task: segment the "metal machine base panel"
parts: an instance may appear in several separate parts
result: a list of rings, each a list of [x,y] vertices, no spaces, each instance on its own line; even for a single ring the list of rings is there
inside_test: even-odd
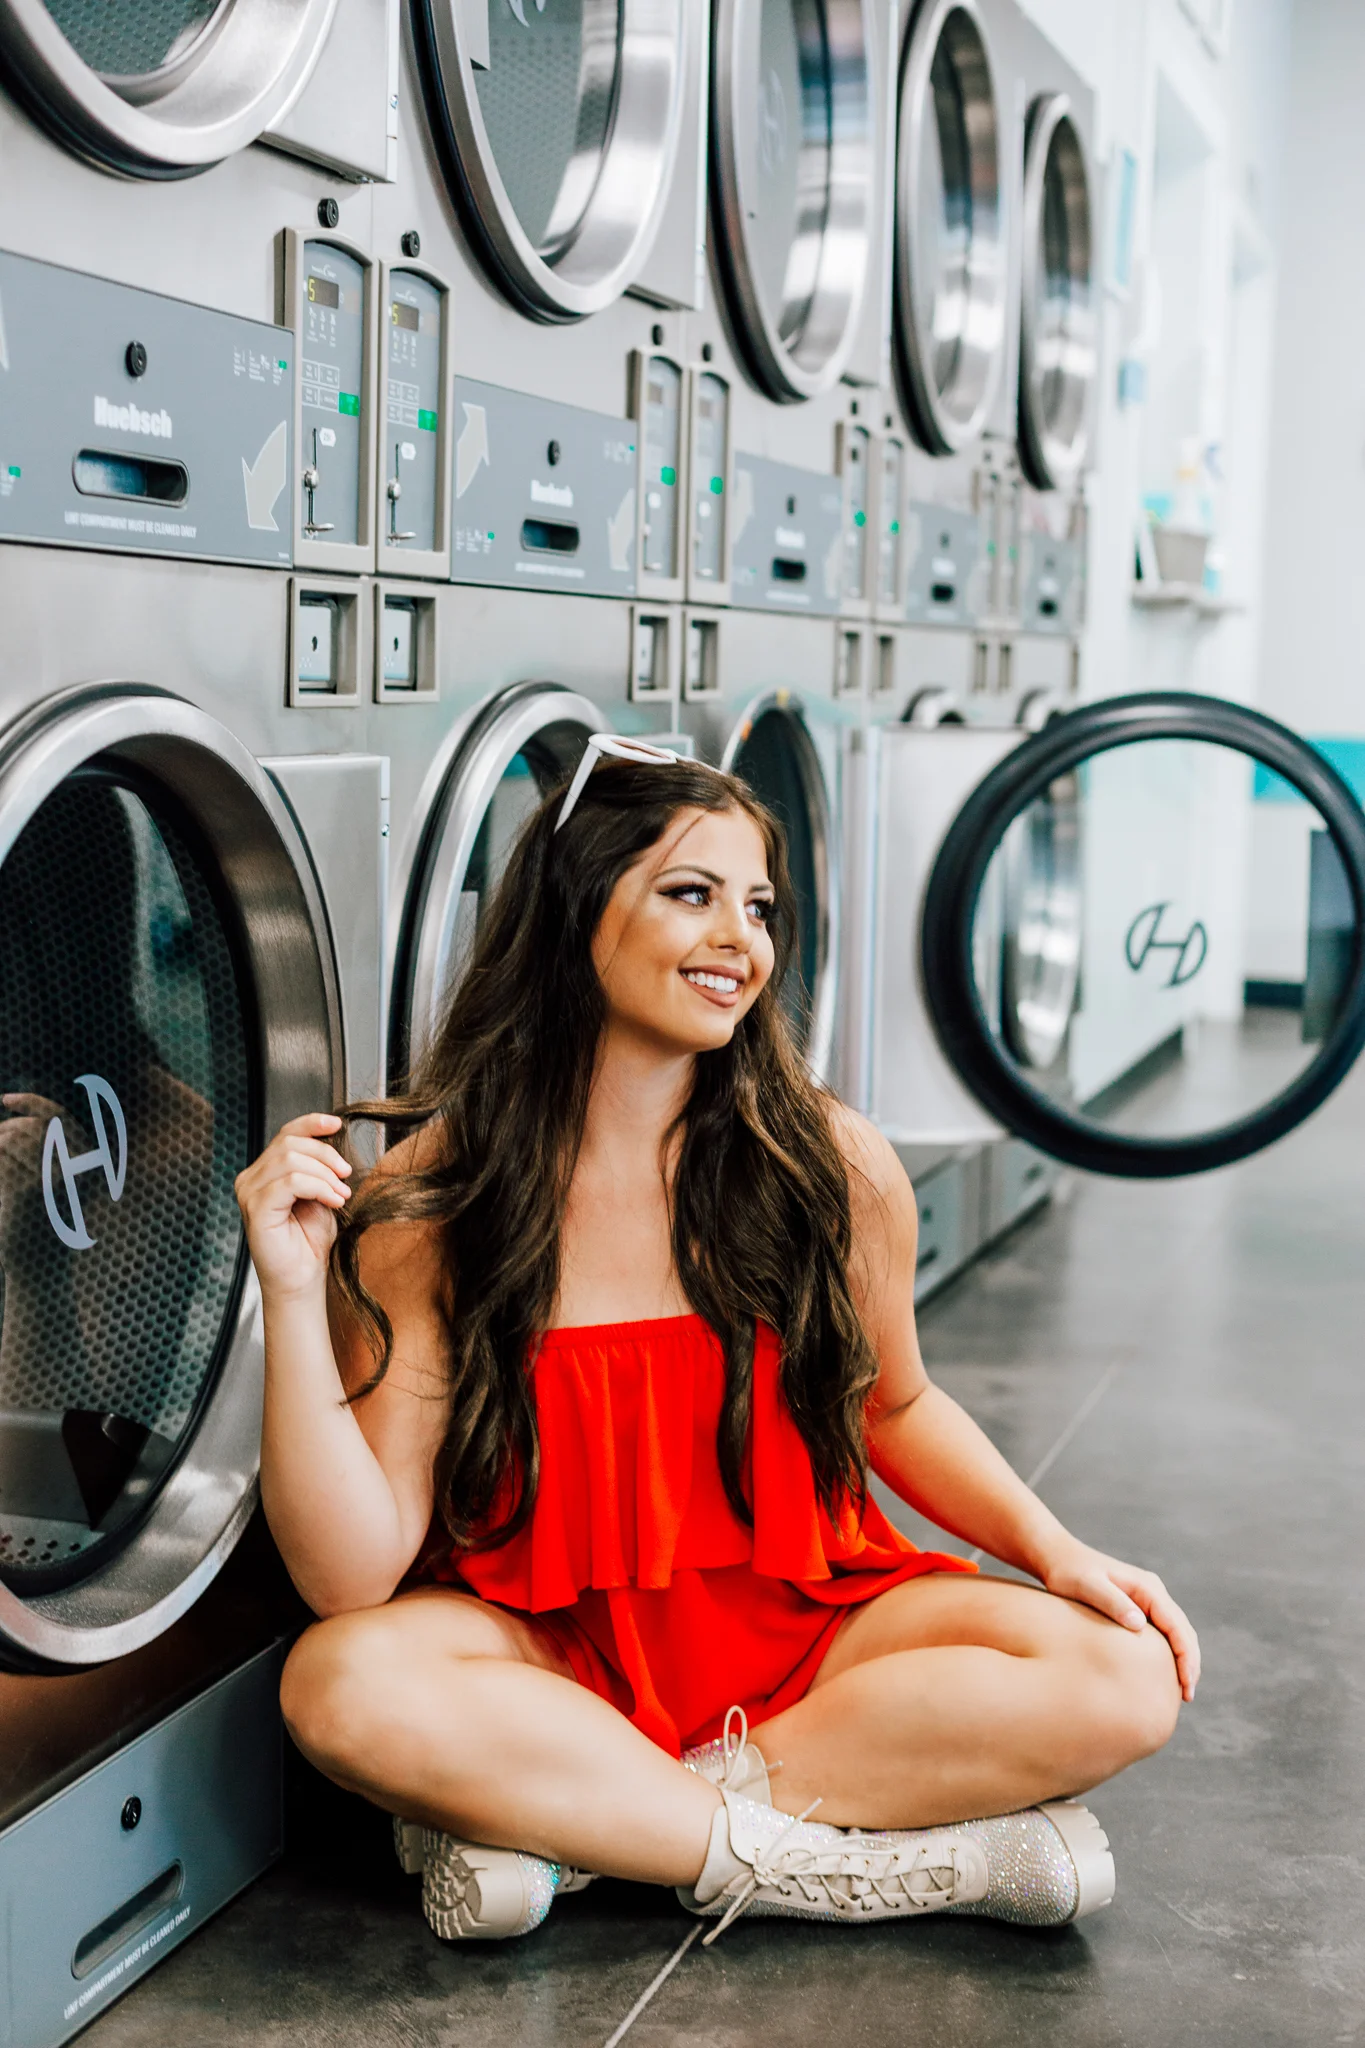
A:
[[[0,2048],[52,2048],[75,2034],[275,1860],[282,1851],[282,1732],[277,1693],[284,1646],[277,1644],[264,1651],[0,1834]]]

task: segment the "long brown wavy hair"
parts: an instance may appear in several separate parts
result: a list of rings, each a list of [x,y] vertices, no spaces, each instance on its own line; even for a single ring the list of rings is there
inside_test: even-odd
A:
[[[716,1444],[725,1491],[737,1515],[752,1522],[745,1486],[755,1320],[767,1321],[782,1340],[781,1393],[810,1455],[820,1498],[831,1511],[867,1495],[864,1408],[877,1368],[850,1289],[851,1220],[848,1169],[830,1130],[829,1099],[807,1075],[780,998],[796,944],[796,906],[781,827],[739,779],[686,762],[660,768],[608,759],[596,768],[563,831],[554,831],[563,791],[550,795],[522,828],[437,1031],[400,1096],[347,1107],[346,1118],[382,1120],[392,1139],[424,1129],[430,1138],[414,1171],[370,1174],[341,1220],[331,1262],[337,1293],[370,1342],[377,1364],[359,1399],[381,1381],[392,1358],[392,1324],[360,1279],[359,1242],[371,1226],[404,1221],[438,1229],[446,1246],[444,1316],[454,1408],[435,1466],[437,1511],[456,1547],[492,1547],[524,1523],[535,1497],[540,1459],[530,1367],[558,1294],[561,1222],[582,1136],[606,1005],[590,944],[618,880],[662,837],[680,810],[744,811],[761,831],[774,892],[775,972],[725,1046],[698,1055],[691,1094],[663,1149],[677,1152],[670,1193],[673,1260],[686,1298],[722,1342],[727,1384]]]

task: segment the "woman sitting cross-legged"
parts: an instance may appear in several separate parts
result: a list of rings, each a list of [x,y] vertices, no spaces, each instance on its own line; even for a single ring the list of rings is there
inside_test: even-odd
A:
[[[1107,1902],[1114,1878],[1105,1835],[1075,1796],[1165,1744],[1199,1674],[1196,1637],[1156,1576],[1099,1553],[1063,1529],[953,1401],[926,1380],[913,1323],[916,1203],[889,1144],[806,1075],[778,1000],[796,915],[779,827],[738,779],[612,741],[526,823],[442,1023],[403,1098],[351,1109],[400,1135],[354,1193],[324,1113],[289,1123],[238,1183],[263,1299],[268,1364],[261,1480],[266,1514],[297,1587],[319,1617],[287,1660],[282,1707],[296,1743],[326,1775],[402,1818],[424,1857],[427,1917],[444,1936],[522,1934],[540,1922],[556,1893],[598,1873],[676,1887],[689,1909],[722,1920],[741,1910],[860,1922],[937,1910],[1056,1925]],[[979,1575],[959,1557],[915,1550],[869,1498],[869,1473],[941,1528],[1032,1575],[1036,1586]]]

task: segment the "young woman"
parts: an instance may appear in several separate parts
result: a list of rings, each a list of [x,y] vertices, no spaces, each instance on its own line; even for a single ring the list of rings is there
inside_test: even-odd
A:
[[[238,1191],[264,1299],[267,1371],[261,1487],[272,1530],[300,1592],[320,1618],[289,1656],[282,1705],[295,1741],[325,1774],[425,1830],[425,1907],[444,1935],[520,1934],[542,1919],[555,1891],[599,1873],[678,1887],[686,1905],[726,1919],[741,1909],[859,1920],[938,1909],[1054,1924],[1106,1902],[1114,1884],[1105,1836],[1072,1796],[1162,1746],[1199,1675],[1195,1636],[1157,1577],[1094,1551],[1063,1528],[922,1368],[913,1319],[916,1203],[887,1142],[809,1080],[791,1043],[778,996],[795,931],[781,832],[741,782],[693,763],[617,757],[615,744],[526,824],[435,1042],[404,1099],[359,1110],[405,1132],[353,1194],[330,1114],[295,1119],[240,1178]],[[1036,1586],[976,1574],[960,1558],[915,1551],[867,1495],[868,1472],[941,1527],[1033,1576]]]

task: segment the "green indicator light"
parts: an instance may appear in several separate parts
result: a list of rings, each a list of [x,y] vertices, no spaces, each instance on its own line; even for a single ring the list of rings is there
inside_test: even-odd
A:
[[[22,472],[20,466],[16,465],[9,465],[7,474],[12,477],[17,479],[21,477]]]
[[[628,444],[628,453],[635,454],[635,444]]]
[[[897,520],[892,520],[890,527],[891,534],[898,534],[900,530],[900,522]]]
[[[358,395],[344,392],[339,394],[338,409],[342,415],[358,416],[360,411],[360,400]]]
[[[661,469],[661,481],[668,486],[676,484],[676,469],[670,465],[664,465]]]
[[[283,371],[288,369],[288,363],[286,359],[278,359],[277,364],[277,368]]]
[[[438,414],[434,411],[420,408],[417,415],[419,428],[431,432],[436,431],[438,423]]]
[[[713,476],[710,480],[709,486],[711,493],[718,496],[723,494],[724,485],[723,480],[720,476]]]
[[[854,526],[861,529],[866,523],[866,515],[864,511],[859,510],[854,513]]]
[[[495,538],[495,534],[490,530],[487,534],[486,539],[491,543]]]

